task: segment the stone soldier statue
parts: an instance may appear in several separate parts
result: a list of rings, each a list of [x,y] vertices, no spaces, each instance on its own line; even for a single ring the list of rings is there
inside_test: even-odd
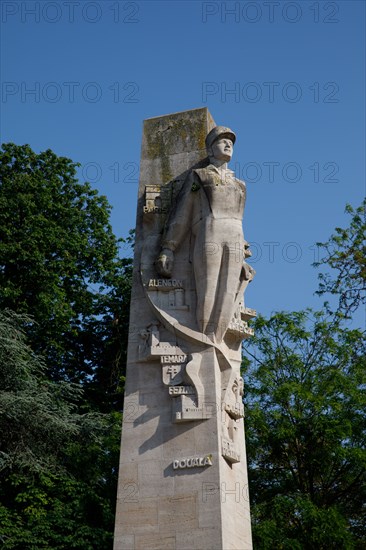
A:
[[[226,165],[231,159],[236,138],[234,132],[227,127],[215,126],[206,137],[206,146],[209,162],[208,166],[192,170],[187,177],[177,198],[176,206],[169,217],[163,238],[161,251],[156,263],[157,270],[163,277],[171,277],[174,263],[174,253],[190,232],[193,245],[192,257],[197,299],[196,318],[199,330],[214,342],[221,343],[238,303],[238,299],[242,282],[251,280],[255,271],[244,262],[244,258],[250,255],[243,233],[242,224],[246,195],[245,183],[236,178],[233,172]]]

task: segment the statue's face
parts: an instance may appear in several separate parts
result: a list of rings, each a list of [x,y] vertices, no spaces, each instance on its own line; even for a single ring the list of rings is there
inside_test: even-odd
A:
[[[230,161],[233,153],[233,143],[231,139],[227,137],[217,139],[212,145],[211,148],[212,152],[212,156],[216,158],[217,160],[221,160],[226,162]]]

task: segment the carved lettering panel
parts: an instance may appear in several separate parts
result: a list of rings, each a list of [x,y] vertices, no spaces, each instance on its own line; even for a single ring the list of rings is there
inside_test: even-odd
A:
[[[240,454],[237,450],[233,442],[223,437],[222,440],[222,454],[228,461],[232,463],[236,463],[240,462],[241,459]]]
[[[173,469],[175,470],[180,469],[200,467],[212,466],[212,455],[207,455],[203,457],[195,457],[179,459],[175,459],[173,462]]]
[[[169,198],[165,192],[165,188],[159,185],[150,184],[145,185],[145,203],[143,207],[143,211],[145,215],[154,214],[158,214],[167,213],[169,210]]]
[[[181,395],[195,395],[195,389],[191,386],[170,386],[169,389],[169,395],[173,397]]]

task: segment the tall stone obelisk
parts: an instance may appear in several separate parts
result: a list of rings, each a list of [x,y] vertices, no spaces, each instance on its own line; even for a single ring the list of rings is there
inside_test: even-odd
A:
[[[245,186],[227,167],[236,137],[230,129],[216,126],[207,108],[203,108],[145,120],[143,129],[127,369],[114,545],[114,550],[160,550],[164,549],[211,550],[252,549],[242,402],[243,382],[240,376],[241,341],[252,334],[246,322],[256,313],[243,305],[243,291],[253,276],[253,270],[246,264],[247,246],[242,233],[242,221],[245,199]]]

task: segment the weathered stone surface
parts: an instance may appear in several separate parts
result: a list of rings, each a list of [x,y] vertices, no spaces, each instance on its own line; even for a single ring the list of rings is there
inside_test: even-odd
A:
[[[245,199],[245,183],[238,181],[225,164],[231,157],[235,136],[228,128],[216,127],[208,111],[204,108],[146,120],[144,124],[141,157],[125,403],[122,438],[114,549],[189,549],[206,550],[251,549],[251,537],[242,405],[243,385],[240,375],[241,340],[251,334],[246,321],[255,315],[255,311],[244,307],[243,292],[255,273],[244,261],[249,254],[241,226]]]
[[[141,503],[141,499],[138,494],[138,502],[134,502],[132,498],[127,497],[124,501],[127,506],[124,507],[123,512],[117,519],[122,532],[128,533],[133,530],[135,534],[158,532],[158,502],[156,498],[145,498]]]
[[[123,550],[174,550],[177,548],[176,543],[176,538],[174,535],[168,534],[159,533],[158,535],[153,534],[145,535],[136,535],[135,540],[135,546],[131,548],[126,548]]]
[[[190,530],[198,527],[197,500],[197,493],[192,494],[185,494],[173,497],[161,498],[159,500],[159,528],[161,532],[175,532]]]
[[[116,525],[115,537],[114,550],[133,550],[138,547],[135,544],[135,536],[133,535],[124,535],[123,532],[123,527],[120,525]]]
[[[200,528],[178,533],[176,537],[176,548],[180,550],[199,550],[209,548],[212,550],[223,550],[222,542],[221,538],[217,536],[217,530],[210,528]]]

